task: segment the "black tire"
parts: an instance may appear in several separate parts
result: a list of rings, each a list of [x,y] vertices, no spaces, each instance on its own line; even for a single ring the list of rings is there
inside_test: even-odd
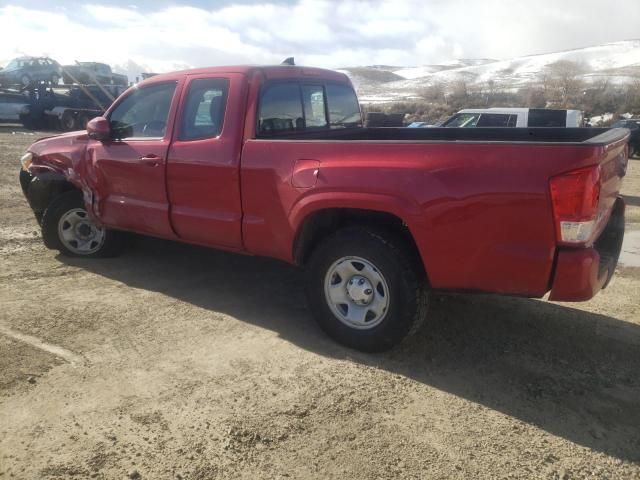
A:
[[[60,118],[60,128],[64,131],[74,131],[76,128],[76,119],[72,111],[66,110]]]
[[[41,129],[44,125],[44,119],[28,114],[20,114],[20,121],[25,129],[34,130]]]
[[[348,347],[365,352],[378,352],[388,350],[400,343],[404,338],[416,332],[426,317],[428,296],[428,287],[425,275],[416,260],[416,256],[405,243],[390,233],[379,232],[362,227],[342,229],[328,238],[312,253],[306,268],[306,278],[307,294],[312,311],[319,325],[331,338]],[[342,258],[351,256],[360,257],[375,266],[385,279],[389,289],[389,305],[381,322],[369,329],[356,329],[346,324],[333,313],[325,294],[325,277],[333,264]]]
[[[81,192],[74,190],[63,193],[55,198],[49,205],[42,216],[41,229],[44,243],[47,248],[57,250],[62,254],[68,256],[90,258],[110,257],[118,255],[123,247],[123,234],[117,231],[105,229],[104,234],[104,241],[98,250],[85,254],[80,254],[69,249],[65,245],[58,232],[58,226],[61,219],[67,212],[76,209],[80,209],[85,210],[84,204]]]
[[[85,130],[87,129],[87,125],[89,121],[89,117],[86,113],[82,113],[78,115],[76,122],[76,128],[79,130]]]

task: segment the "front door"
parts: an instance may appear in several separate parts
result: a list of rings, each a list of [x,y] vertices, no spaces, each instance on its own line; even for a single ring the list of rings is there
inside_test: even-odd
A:
[[[87,151],[88,159],[94,171],[96,202],[94,211],[104,225],[169,238],[174,237],[169,218],[169,206],[165,184],[167,152],[170,143],[173,119],[175,117],[177,81],[153,83],[133,91],[120,100],[108,116],[111,127],[111,139],[104,141],[90,140]]]

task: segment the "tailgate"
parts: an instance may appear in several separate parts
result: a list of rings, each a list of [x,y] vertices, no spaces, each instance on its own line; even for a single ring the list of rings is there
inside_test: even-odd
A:
[[[626,129],[612,129],[586,142],[587,143],[601,144],[600,158],[599,160],[601,180],[600,181],[600,193],[598,205],[597,226],[593,236],[593,240],[597,239],[604,229],[608,222],[622,186],[622,182],[627,170],[629,150],[629,131]]]

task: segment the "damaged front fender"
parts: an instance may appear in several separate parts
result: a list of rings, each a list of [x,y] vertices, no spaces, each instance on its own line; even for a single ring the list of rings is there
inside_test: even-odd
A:
[[[86,132],[69,132],[71,133],[40,139],[28,149],[34,156],[27,172],[21,170],[20,177],[21,187],[37,219],[41,217],[47,207],[55,197],[69,190],[76,189],[82,192],[87,212],[95,223],[101,223],[94,210],[94,190],[91,177],[88,173],[89,167],[87,163],[87,149],[88,137]]]

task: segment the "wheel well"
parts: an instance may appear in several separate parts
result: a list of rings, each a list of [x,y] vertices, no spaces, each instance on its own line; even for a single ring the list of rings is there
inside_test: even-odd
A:
[[[407,226],[402,219],[395,215],[387,212],[357,209],[343,209],[338,208],[321,210],[310,215],[304,220],[298,231],[294,244],[293,257],[296,264],[304,265],[313,251],[326,237],[343,228],[357,226],[368,227],[389,236],[406,248],[423,269],[423,263],[413,237]]]
[[[28,191],[27,196],[32,209],[37,213],[42,213],[46,209],[53,199],[68,191],[76,190],[80,191],[62,175],[54,172],[46,172],[35,175],[35,179],[28,186]]]

